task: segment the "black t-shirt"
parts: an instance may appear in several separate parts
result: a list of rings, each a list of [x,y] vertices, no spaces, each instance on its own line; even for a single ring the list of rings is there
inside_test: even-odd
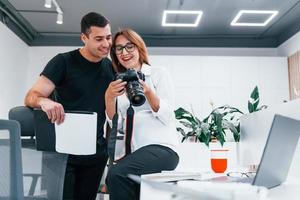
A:
[[[105,121],[105,92],[109,84],[114,79],[114,74],[111,62],[108,58],[103,58],[100,62],[94,63],[87,60],[80,54],[79,49],[73,51],[57,55],[52,59],[50,60],[41,74],[45,76],[55,84],[56,88],[57,101],[62,104],[65,110],[89,111],[96,112],[98,117],[97,122],[97,132],[98,142],[104,142],[103,135],[103,125]]]

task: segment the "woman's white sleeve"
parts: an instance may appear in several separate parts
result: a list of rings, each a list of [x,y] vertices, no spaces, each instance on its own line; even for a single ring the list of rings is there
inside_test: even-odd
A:
[[[156,94],[160,100],[159,110],[156,112],[153,111],[153,115],[163,122],[165,124],[167,124],[174,120],[174,106],[175,102],[174,87],[171,77],[168,71],[164,68],[155,68],[158,70],[151,74],[151,78],[156,92]]]

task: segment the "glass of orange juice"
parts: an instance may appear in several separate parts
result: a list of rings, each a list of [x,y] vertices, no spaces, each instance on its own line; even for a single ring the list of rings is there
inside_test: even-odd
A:
[[[220,148],[221,149],[211,149],[211,166],[212,170],[216,173],[224,173],[226,170],[227,169],[227,165],[228,149],[224,149]]]

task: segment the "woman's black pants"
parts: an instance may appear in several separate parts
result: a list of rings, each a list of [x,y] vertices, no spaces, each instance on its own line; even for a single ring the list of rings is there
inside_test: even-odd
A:
[[[117,162],[118,163],[112,166],[107,175],[106,182],[108,188],[110,200],[138,200],[140,193],[140,185],[127,177],[128,174],[140,175],[160,172],[163,170],[171,170],[175,169],[179,161],[179,158],[176,152],[169,148],[161,145],[149,145],[139,149],[123,158]]]

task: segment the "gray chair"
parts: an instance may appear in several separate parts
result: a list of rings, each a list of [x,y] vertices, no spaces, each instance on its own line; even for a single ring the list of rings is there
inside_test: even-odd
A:
[[[20,126],[18,122],[13,120],[0,120],[0,200],[23,200],[23,190],[22,167],[21,146],[20,135]]]
[[[9,119],[11,119],[15,120],[19,122],[21,126],[21,136],[29,136],[33,138],[34,136],[34,127],[33,123],[34,121],[32,109],[28,107],[24,106],[20,106],[10,109],[9,114]]]
[[[23,106],[17,106],[19,107],[12,108],[9,112],[9,119],[13,119],[19,121],[21,128],[21,136],[31,136],[29,137],[22,137],[21,141],[22,145],[23,167],[23,173],[24,191],[25,199],[38,199],[59,200],[63,198],[63,191],[64,177],[67,161],[67,155],[54,152],[41,151],[37,151],[35,145],[35,138],[33,113],[31,108]]]

